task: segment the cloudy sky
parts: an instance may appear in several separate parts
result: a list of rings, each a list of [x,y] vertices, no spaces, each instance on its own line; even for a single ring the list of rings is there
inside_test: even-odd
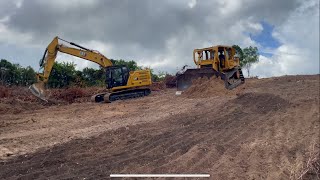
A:
[[[319,0],[160,0],[88,0],[84,1],[76,0],[57,0],[53,1],[37,0],[0,0],[0,57],[25,66],[30,65],[38,70],[38,62],[49,42],[56,36],[82,45],[86,47],[100,51],[106,56],[113,59],[136,60],[139,65],[153,68],[157,71],[166,71],[173,74],[184,65],[194,66],[192,58],[192,49],[221,44],[230,45],[237,44],[244,48],[248,46],[258,46],[260,53],[260,62],[254,65],[251,70],[252,75],[265,77],[294,74],[314,74],[319,73]],[[79,69],[86,67],[98,67],[93,63],[69,56],[60,54],[57,59],[61,61],[74,61]]]

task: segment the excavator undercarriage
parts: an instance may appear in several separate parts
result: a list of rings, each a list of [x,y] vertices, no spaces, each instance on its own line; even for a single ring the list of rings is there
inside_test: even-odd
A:
[[[148,88],[139,88],[135,89],[132,89],[119,91],[111,93],[107,92],[104,93],[100,93],[92,96],[91,99],[92,102],[103,102],[110,103],[117,100],[122,100],[136,98],[140,97],[147,96],[151,93],[151,90]]]

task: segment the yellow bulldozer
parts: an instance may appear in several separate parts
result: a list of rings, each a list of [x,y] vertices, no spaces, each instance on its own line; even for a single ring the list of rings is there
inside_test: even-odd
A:
[[[192,85],[192,80],[199,78],[206,77],[210,78],[214,76],[219,77],[223,80],[225,84],[225,88],[230,90],[235,88],[241,84],[243,84],[245,81],[240,65],[240,61],[238,57],[235,57],[236,53],[234,48],[230,46],[216,45],[218,46],[214,46],[200,49],[194,49],[193,54],[193,59],[198,68],[194,69],[188,69],[183,73],[177,75],[177,91],[183,91]]]
[[[75,43],[64,40],[56,36],[52,41],[47,47],[41,60],[40,61],[40,68],[43,69],[43,72],[37,74],[37,82],[29,87],[30,91],[37,97],[43,100],[48,101],[45,92],[45,84],[47,83],[56,58],[58,52],[64,53],[73,56],[96,63],[105,68],[106,72],[106,91],[92,96],[91,100],[95,102],[110,102],[115,101],[121,99],[125,99],[146,96],[151,93],[150,86],[152,83],[151,78],[151,74],[150,70],[146,69],[147,70],[130,71],[128,67],[124,66],[114,66],[111,61],[102,54],[97,51],[86,48]],[[70,47],[58,42],[61,40],[75,47]]]

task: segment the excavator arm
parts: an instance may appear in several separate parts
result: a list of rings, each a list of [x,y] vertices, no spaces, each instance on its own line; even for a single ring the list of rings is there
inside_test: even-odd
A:
[[[44,68],[43,69],[43,73],[38,73],[37,75],[38,81],[41,81],[45,83],[47,82],[49,77],[56,58],[58,52],[60,52],[74,56],[96,63],[103,67],[106,67],[113,66],[112,62],[107,58],[99,52],[88,49],[74,43],[63,40],[69,44],[80,48],[81,49],[66,46],[62,44],[59,44],[59,39],[62,40],[58,37],[55,37],[52,41],[48,46],[40,62],[40,67]]]
[[[91,50],[74,43],[58,38],[60,37],[55,37],[49,45],[48,45],[42,58],[40,61],[40,67],[43,68],[43,72],[36,75],[37,77],[37,83],[36,83],[29,87],[29,88],[34,95],[46,101],[44,87],[45,87],[45,83],[47,83],[51,72],[58,52],[60,52],[81,58],[98,64],[103,67],[106,67],[113,66],[112,62],[107,58],[103,55],[97,51]],[[69,47],[62,44],[59,44],[59,40],[66,42],[71,45],[78,47],[78,48]]]

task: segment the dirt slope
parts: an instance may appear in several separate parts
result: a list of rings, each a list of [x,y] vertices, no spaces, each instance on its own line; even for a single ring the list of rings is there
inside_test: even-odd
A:
[[[207,97],[183,96],[174,96],[174,90],[158,92],[147,98],[122,101],[110,104],[95,104],[85,103],[66,106],[55,106],[33,112],[25,112],[21,114],[2,114],[0,132],[0,150],[2,150],[0,168],[0,179],[14,179],[18,178],[35,179],[87,178],[91,179],[108,178],[110,173],[209,173],[213,179],[297,179],[303,174],[309,161],[316,157],[320,150],[319,91],[319,75],[314,76],[291,76],[258,80],[256,79],[249,80],[242,87],[241,93],[219,96],[209,93]],[[316,178],[315,170],[302,176],[307,179]]]

